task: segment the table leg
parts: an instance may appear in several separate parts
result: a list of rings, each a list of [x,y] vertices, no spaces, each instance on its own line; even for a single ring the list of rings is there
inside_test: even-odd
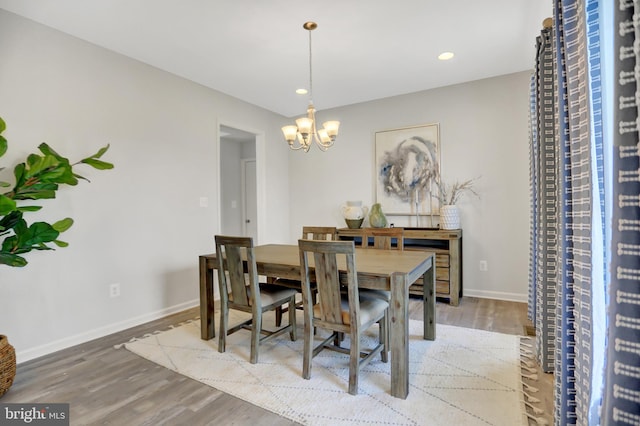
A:
[[[436,306],[435,283],[436,271],[435,254],[431,258],[431,267],[426,270],[423,276],[423,310],[424,340],[435,340],[436,336],[436,322],[435,318],[436,312]]]
[[[409,333],[408,310],[409,286],[406,275],[399,273],[393,273],[391,281],[390,316],[390,324],[391,368],[391,395],[399,398],[406,399],[409,391],[409,376],[408,372],[409,360]]]
[[[215,323],[214,314],[215,308],[213,270],[208,268],[207,267],[207,259],[204,257],[200,257],[199,262],[200,286],[200,306],[201,328],[201,339],[205,340],[209,340],[215,337]]]

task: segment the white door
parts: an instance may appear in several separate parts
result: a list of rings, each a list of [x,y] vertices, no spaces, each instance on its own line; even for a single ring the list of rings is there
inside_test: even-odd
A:
[[[256,163],[255,159],[247,160],[242,160],[243,168],[243,220],[244,230],[243,235],[251,237],[256,241],[257,239],[257,184]]]

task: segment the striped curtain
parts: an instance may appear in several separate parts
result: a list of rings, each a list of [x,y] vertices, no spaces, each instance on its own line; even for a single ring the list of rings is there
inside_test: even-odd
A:
[[[530,173],[531,177],[532,217],[530,275],[529,317],[536,327],[536,353],[543,371],[553,373],[554,365],[556,287],[557,279],[557,206],[558,202],[557,181],[556,147],[554,105],[554,85],[555,79],[552,42],[552,28],[544,28],[537,40],[537,65],[532,80],[531,111],[531,156]]]
[[[562,424],[587,424],[591,397],[591,334],[592,236],[592,189],[593,185],[589,110],[585,12],[581,0],[557,2],[554,9],[554,29],[557,35],[554,39],[554,52],[559,76],[556,82],[556,121],[558,140],[559,197],[558,258],[558,296],[556,306],[556,360],[555,367],[556,389],[556,418]]]
[[[640,50],[640,5],[638,0],[618,0],[614,11],[615,57],[614,119],[612,232],[611,243],[611,279],[609,295],[607,348],[605,382],[602,413],[602,425],[640,425],[640,156],[638,107],[640,99],[638,80],[640,76],[638,57]]]
[[[594,71],[599,68],[599,56],[589,52],[588,33],[597,32],[597,15],[587,14],[589,6],[597,8],[598,1],[556,0],[554,4],[553,27],[543,30],[538,40],[537,67],[532,85],[536,93],[532,95],[532,108],[531,155],[532,235],[530,267],[530,318],[536,326],[536,352],[538,360],[544,371],[555,373],[555,424],[594,424],[592,406],[598,403],[598,391],[592,392],[593,329],[592,292],[594,286],[604,286],[602,255],[592,256],[593,249],[602,251],[602,217],[600,211],[600,181],[597,171],[602,160],[602,141],[594,137],[594,108],[599,108],[599,82]],[[593,268],[594,261],[601,263],[597,269]],[[595,223],[599,231],[594,232]]]

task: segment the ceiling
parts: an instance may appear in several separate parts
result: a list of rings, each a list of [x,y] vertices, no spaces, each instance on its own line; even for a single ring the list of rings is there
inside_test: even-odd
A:
[[[297,88],[309,86],[309,33],[301,27],[309,19],[319,24],[313,34],[313,101],[318,110],[341,106],[532,69],[535,56],[535,37],[539,34],[543,19],[552,15],[552,1],[546,0],[178,0],[0,0],[1,8],[256,105],[288,117],[304,114],[309,96],[294,94]],[[439,61],[436,56],[444,51],[453,51],[456,57],[448,61]]]

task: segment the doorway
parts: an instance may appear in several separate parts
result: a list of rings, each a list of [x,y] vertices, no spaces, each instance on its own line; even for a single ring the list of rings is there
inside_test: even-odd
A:
[[[248,236],[257,241],[258,235],[257,200],[256,143],[256,134],[233,127],[220,125],[219,129],[220,151],[220,201],[219,205],[221,221],[220,225],[221,233],[225,235]]]
[[[257,238],[257,185],[256,162],[255,158],[253,159],[242,159],[243,180],[241,188],[242,192],[243,210],[242,208],[243,216],[242,220],[243,224],[243,231],[244,235],[253,237],[255,242]]]

